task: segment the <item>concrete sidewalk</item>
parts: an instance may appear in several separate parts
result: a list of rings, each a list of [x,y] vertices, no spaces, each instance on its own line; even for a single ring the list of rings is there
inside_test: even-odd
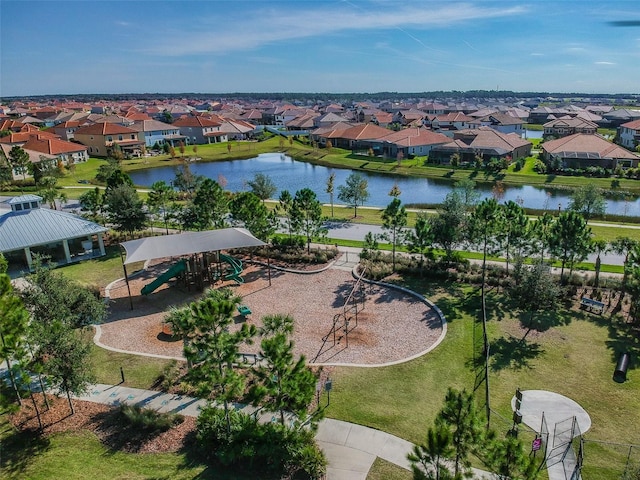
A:
[[[409,471],[410,464],[406,457],[413,447],[412,443],[390,434],[364,426],[333,419],[324,419],[319,422],[316,440],[328,459],[327,480],[365,480],[377,456]],[[186,416],[197,417],[207,402],[200,399],[156,391],[133,388],[119,385],[94,384],[88,391],[86,395],[73,397],[80,400],[110,405],[135,404],[162,412],[178,413]],[[276,417],[271,413],[262,413],[248,405],[234,404],[234,407],[246,413],[255,415],[263,422],[276,421]],[[474,479],[490,479],[495,478],[489,473],[474,469]]]

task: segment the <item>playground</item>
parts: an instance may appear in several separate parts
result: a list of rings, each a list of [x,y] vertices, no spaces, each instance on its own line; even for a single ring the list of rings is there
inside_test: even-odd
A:
[[[223,275],[214,282],[215,288],[229,286],[243,298],[242,304],[248,308],[244,315],[238,312],[233,329],[246,322],[260,326],[262,316],[278,314],[290,315],[295,319],[294,340],[296,353],[305,355],[309,362],[321,364],[345,364],[370,366],[404,361],[423,353],[437,344],[443,333],[443,326],[437,313],[425,302],[409,293],[390,287],[357,282],[350,271],[330,268],[314,273],[292,273],[239,261],[232,256],[225,261],[231,268],[231,274]],[[182,306],[197,299],[202,291],[177,280],[182,270],[179,260],[166,258],[152,261],[145,270],[128,278],[128,285],[122,278],[109,287],[110,317],[100,328],[99,342],[106,347],[136,353],[142,353],[181,358],[183,342],[162,332],[162,321],[171,306]],[[259,342],[242,348],[243,353],[254,354],[259,353]]]

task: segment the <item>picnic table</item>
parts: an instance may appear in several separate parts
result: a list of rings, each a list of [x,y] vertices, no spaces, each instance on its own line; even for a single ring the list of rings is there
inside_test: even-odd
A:
[[[587,309],[591,312],[601,314],[603,313],[605,307],[605,303],[586,297],[582,297],[580,302],[581,306]]]

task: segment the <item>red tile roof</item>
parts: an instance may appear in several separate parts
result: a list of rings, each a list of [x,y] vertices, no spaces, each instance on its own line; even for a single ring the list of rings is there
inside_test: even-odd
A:
[[[127,127],[115,123],[105,122],[103,123],[98,123],[82,127],[75,132],[76,135],[88,134],[89,135],[103,135],[126,134],[137,133],[137,131]]]
[[[554,140],[547,141],[542,144],[543,150],[549,154],[564,152],[575,152],[596,154],[601,158],[633,159],[638,160],[638,156],[619,146],[608,141],[598,134],[587,134],[577,133],[572,135]]]
[[[342,131],[338,136],[341,138],[353,140],[357,140],[378,139],[386,136],[391,132],[388,129],[369,123],[355,126]]]
[[[47,154],[54,155],[77,152],[86,151],[86,147],[82,145],[39,134],[37,135],[32,135],[26,143],[21,147],[24,149],[31,150]]]
[[[636,130],[640,130],[640,119],[636,120],[635,120],[622,124],[621,126],[629,129]]]
[[[178,127],[219,127],[223,122],[215,120],[214,119],[202,116],[182,116],[174,121],[171,125]]]

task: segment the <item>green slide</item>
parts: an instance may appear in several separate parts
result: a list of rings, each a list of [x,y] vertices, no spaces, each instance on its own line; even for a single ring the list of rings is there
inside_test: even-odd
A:
[[[186,261],[182,259],[171,267],[152,282],[144,286],[141,291],[142,295],[147,295],[151,293],[163,284],[181,273],[186,270]]]
[[[232,268],[232,270],[224,276],[224,279],[229,280],[233,280],[238,283],[244,283],[244,279],[240,275],[242,272],[242,262],[239,260],[227,255],[220,253],[220,260],[230,264]]]

